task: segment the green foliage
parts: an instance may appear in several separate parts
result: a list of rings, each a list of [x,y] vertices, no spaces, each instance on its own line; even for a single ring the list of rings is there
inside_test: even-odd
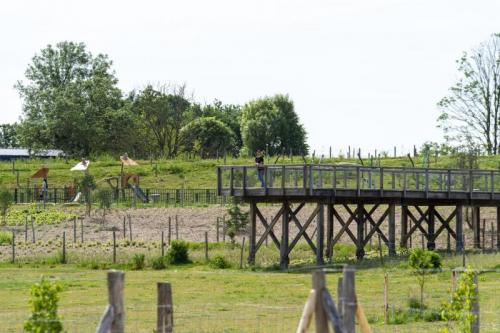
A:
[[[230,264],[224,256],[220,254],[217,254],[210,260],[210,264],[209,262],[210,267],[220,269],[225,269],[230,267]]]
[[[281,154],[282,152],[289,153],[290,149],[297,154],[305,155],[308,151],[308,147],[306,143],[306,132],[295,111],[293,103],[287,95],[277,95],[270,97],[266,97],[248,102],[242,109],[241,124],[241,130],[243,143],[251,153],[259,149],[264,150],[268,146],[268,154],[272,155]]]
[[[15,148],[19,147],[19,144],[17,134],[18,124],[16,123],[12,123],[14,124],[1,124],[0,127],[0,147],[7,148]]]
[[[189,263],[188,247],[188,243],[184,241],[180,240],[175,240],[171,242],[171,243],[166,254],[166,257],[167,263],[172,264],[182,264]]]
[[[96,187],[96,183],[94,178],[91,174],[87,173],[86,172],[84,176],[81,180],[80,179],[79,186],[82,191],[84,195],[87,208],[87,214],[90,214],[91,206],[92,202],[91,201],[91,191],[95,189]]]
[[[248,212],[244,212],[241,210],[239,198],[233,197],[230,205],[227,211],[229,217],[226,221],[226,226],[227,234],[230,238],[232,243],[237,233],[246,230],[248,222]]]
[[[7,225],[23,225],[28,217],[29,224],[32,217],[35,223],[39,225],[46,225],[57,224],[74,218],[76,215],[75,213],[69,212],[64,211],[55,207],[48,207],[43,210],[38,210],[35,205],[21,207],[15,206],[11,209],[9,211],[7,215],[6,220]]]
[[[0,245],[8,245],[12,244],[12,233],[3,231],[0,231]]]
[[[145,255],[143,254],[135,254],[132,259],[132,269],[135,270],[140,270],[144,269],[145,265]]]
[[[423,305],[423,297],[425,281],[428,274],[436,271],[441,268],[442,264],[442,260],[440,256],[436,252],[427,250],[419,249],[414,249],[411,253],[408,259],[408,266],[412,269],[413,273],[417,276],[418,283],[420,287],[420,304]]]
[[[34,56],[25,73],[26,82],[20,81],[15,85],[23,100],[23,118],[19,128],[19,138],[24,146],[37,150],[54,148],[61,149],[72,155],[83,156],[105,151],[118,152],[127,146],[130,128],[133,124],[133,115],[122,98],[122,94],[117,85],[117,80],[111,67],[112,63],[106,55],[99,54],[95,57],[87,50],[85,44],[63,41],[54,46],[49,45]]]
[[[59,294],[62,290],[62,286],[56,282],[52,282],[42,276],[41,282],[32,286],[30,292],[31,317],[24,323],[24,329],[26,332],[41,333],[56,333],[64,331],[60,318],[57,313],[59,297],[60,298]]]
[[[13,202],[13,197],[11,193],[7,188],[3,187],[1,188],[0,189],[0,212],[2,216],[2,223],[5,224],[6,222],[6,217],[8,209],[9,209]]]
[[[166,268],[166,258],[164,257],[160,256],[155,258],[152,260],[152,268],[156,270],[161,270]]]
[[[221,121],[216,119],[215,117],[201,117],[192,121],[182,128],[180,132],[180,142],[185,152],[191,152],[196,154],[203,158],[208,157],[216,157],[217,153],[222,156],[225,151],[230,152],[234,150],[235,144],[235,135],[231,129]]]
[[[457,287],[453,294],[451,302],[443,305],[442,316],[445,320],[453,321],[457,321],[459,326],[459,332],[464,333],[471,333],[471,325],[475,319],[475,315],[471,312],[473,303],[477,298],[476,286],[474,283],[474,270],[469,266],[460,276]]]

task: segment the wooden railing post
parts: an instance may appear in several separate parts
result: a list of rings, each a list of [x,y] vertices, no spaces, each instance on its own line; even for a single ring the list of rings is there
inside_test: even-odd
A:
[[[123,300],[124,278],[125,275],[124,272],[112,270],[108,272],[107,276],[108,288],[108,301],[109,305],[113,308],[113,320],[111,324],[110,333],[122,333],[125,331],[124,320],[124,304]]]
[[[171,283],[163,283],[159,282],[157,285],[157,326],[156,333],[173,333],[173,311],[172,292]]]

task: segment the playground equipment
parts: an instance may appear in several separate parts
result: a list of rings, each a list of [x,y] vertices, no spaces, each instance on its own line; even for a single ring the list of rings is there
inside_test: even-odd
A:
[[[120,157],[121,167],[121,171],[120,176],[107,177],[102,180],[108,183],[108,184],[114,191],[118,196],[120,188],[122,190],[122,194],[124,197],[124,188],[130,188],[134,192],[135,196],[145,203],[149,202],[149,198],[139,186],[139,175],[135,173],[124,173],[124,166],[138,166],[138,163],[130,158],[126,154]]]

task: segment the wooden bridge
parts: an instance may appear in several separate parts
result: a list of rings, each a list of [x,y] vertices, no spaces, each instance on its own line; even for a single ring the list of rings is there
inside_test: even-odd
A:
[[[333,254],[333,247],[343,234],[347,234],[357,247],[356,255],[360,260],[365,254],[364,247],[376,233],[388,247],[389,255],[396,255],[396,206],[401,206],[400,237],[400,246],[406,248],[412,234],[419,230],[424,236],[429,249],[436,249],[435,239],[444,231],[455,240],[456,251],[462,251],[464,246],[463,225],[463,206],[472,206],[473,245],[480,248],[480,207],[496,207],[497,246],[500,250],[500,170],[472,170],[382,167],[367,167],[352,165],[269,165],[259,171],[256,166],[217,166],[217,186],[219,195],[239,197],[250,204],[250,237],[249,263],[254,264],[256,253],[269,235],[280,251],[280,265],[284,268],[288,266],[290,253],[299,240],[304,238],[316,255],[317,264],[324,264],[324,255],[330,259]],[[270,220],[266,220],[258,207],[259,203],[281,203],[280,211]],[[317,205],[306,221],[299,221],[297,215],[307,203]],[[316,242],[307,234],[307,229],[315,220],[316,226]],[[299,232],[290,239],[289,223],[294,223]],[[257,220],[265,227],[263,234],[257,239]],[[274,229],[281,219],[281,238],[276,237]],[[446,216],[437,209],[443,206],[453,206]],[[340,230],[334,235],[334,221],[340,225]],[[348,213],[347,219],[338,212],[340,207]],[[386,236],[381,227],[384,223],[388,223]],[[355,232],[351,231],[350,224],[355,224]],[[378,218],[373,217],[375,212],[380,213]],[[325,224],[325,207],[326,211],[326,229]],[[454,229],[450,223],[454,221]]]

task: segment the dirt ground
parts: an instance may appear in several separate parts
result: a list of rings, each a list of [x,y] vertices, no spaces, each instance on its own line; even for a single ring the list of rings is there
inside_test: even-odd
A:
[[[148,242],[161,240],[161,232],[164,232],[165,241],[168,240],[169,220],[171,227],[171,239],[180,239],[199,242],[203,241],[205,232],[207,232],[209,242],[215,242],[217,237],[217,218],[227,217],[226,207],[215,206],[206,208],[158,208],[114,210],[107,213],[105,220],[103,220],[101,211],[93,211],[91,216],[83,219],[84,241],[112,241],[112,230],[116,231],[117,240],[130,238],[129,223],[129,215],[133,240]],[[49,225],[35,226],[35,236],[37,241],[47,241],[60,238],[65,231],[68,241],[72,241],[74,236],[74,221],[69,221],[56,225]],[[484,208],[481,211],[481,220],[485,220],[485,243],[488,248],[491,243],[491,226],[496,220],[496,210]],[[278,213],[280,206],[276,205],[263,205],[258,207],[263,216],[269,221]],[[297,215],[301,225],[305,223],[315,209],[314,205],[305,205]],[[401,232],[400,225],[401,208],[396,208],[396,246],[398,246]],[[439,236],[436,242],[437,248],[446,248],[447,234],[445,229]],[[464,232],[466,236],[466,245],[472,245],[472,232],[465,221],[464,216]],[[25,240],[25,230],[23,226],[16,229],[16,240]],[[291,220],[290,225],[290,243],[298,231],[296,224]],[[344,221],[348,219],[349,215],[343,206],[335,206]],[[384,212],[387,206],[380,206],[373,215],[375,223]],[[440,207],[438,210],[443,218],[448,217],[452,207]],[[412,237],[412,245],[421,244],[421,237],[418,229]],[[316,224],[314,219],[306,231],[312,238],[315,233]],[[274,227],[275,236],[279,239],[281,234],[281,219]],[[76,227],[76,234],[78,241],[80,238],[82,221],[77,220]],[[257,236],[261,235],[265,229],[257,218]],[[342,228],[335,217],[334,222],[334,235]],[[345,232],[339,242],[353,243]],[[381,228],[387,236],[387,219],[381,224]],[[354,222],[350,224],[350,229],[356,236],[356,227]],[[220,223],[219,241],[223,240],[222,223]],[[28,229],[28,241],[32,240],[32,231]],[[436,219],[436,232],[442,224]],[[454,249],[455,243],[452,237],[451,242],[451,248]],[[237,236],[237,240],[244,236],[249,237],[243,233]],[[455,222],[451,221],[451,227],[455,229]],[[373,243],[377,242],[377,238],[373,237]],[[414,217],[419,217],[415,212]]]

